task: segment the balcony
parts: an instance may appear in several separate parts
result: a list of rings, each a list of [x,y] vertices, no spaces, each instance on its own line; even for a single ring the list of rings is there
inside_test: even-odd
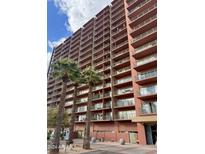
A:
[[[120,69],[119,69],[115,71],[114,72],[114,76],[117,77],[121,77],[125,76],[130,75],[131,71],[130,66]]]
[[[77,100],[76,103],[76,104],[80,104],[87,103],[88,99],[79,99],[81,100]]]
[[[121,11],[121,7],[124,11],[124,6],[123,8],[124,4],[124,3],[121,2],[115,6],[112,6],[111,10],[112,8],[112,15],[117,14],[115,13]],[[119,11],[119,9],[120,9],[120,10]]]
[[[76,122],[78,123],[85,122],[86,118],[86,115],[80,115],[82,116],[78,116],[75,121]]]
[[[157,81],[157,71],[155,68],[154,70],[150,70],[145,72],[140,72],[137,77],[136,80],[137,83],[141,85],[142,84],[147,84],[152,83]]]
[[[123,95],[123,97],[128,96],[133,96],[133,90],[130,86],[129,88],[118,89],[114,94],[115,97],[120,97],[120,99]]]
[[[116,38],[123,35],[123,33],[126,33],[127,28],[125,26],[123,27],[116,29],[118,30],[112,31],[112,37],[115,38]]]
[[[140,110],[141,111],[140,115],[150,115],[157,114],[157,101],[153,101],[149,102],[143,102]]]
[[[83,107],[78,107],[75,112],[78,113],[88,112],[87,111],[87,106]]]
[[[102,45],[100,48],[96,49],[94,49],[94,53],[98,53],[98,52],[103,50],[104,47]]]
[[[150,41],[155,40],[156,40],[157,36],[157,27],[155,27],[139,35],[132,40],[132,46],[135,48]]]
[[[138,94],[137,92],[138,96],[138,98],[141,99],[145,100],[146,99],[150,99],[158,97],[157,96],[157,85],[150,85],[152,86],[140,87]]]
[[[121,99],[116,102],[115,108],[121,108],[130,107],[134,107],[135,105],[134,99],[129,99],[131,98],[127,99]]]
[[[155,15],[151,17],[142,22],[141,23],[134,27],[133,28],[130,33],[132,37],[135,37],[136,35],[140,35],[139,34],[144,32],[152,28],[152,27],[156,27],[157,25],[157,15]]]
[[[92,91],[93,90],[94,91],[101,90],[103,87],[103,85],[98,86],[93,87]]]
[[[122,25],[123,26],[124,24],[124,27],[126,23],[125,22],[127,21],[123,20],[121,21],[116,24],[112,25],[112,30],[114,30],[118,27]]]
[[[57,103],[60,102],[60,98],[53,98],[53,99],[47,102],[47,104]]]
[[[72,106],[73,105],[73,101],[68,101],[70,102],[66,102],[65,105],[66,106]]]
[[[112,76],[110,74],[106,74],[102,77],[104,77],[104,79],[110,78]]]
[[[153,40],[155,41],[152,41],[143,45],[138,47],[139,48],[135,48],[135,53],[132,55],[137,59],[139,59],[146,56],[157,52],[157,40]]]
[[[127,33],[125,33],[116,38],[112,40],[112,43],[115,44],[116,43],[117,44],[128,39],[128,37]]]
[[[126,66],[130,64],[130,57],[126,57],[128,58],[124,58],[115,62],[114,61],[113,67],[117,69],[117,68],[121,68]]]
[[[92,106],[91,105],[91,110],[99,110],[103,109],[103,103],[98,103],[96,104]]]
[[[126,57],[129,55],[129,51],[127,49],[125,50],[124,50],[114,53],[113,58],[114,59],[118,59]]]
[[[136,69],[137,71],[141,71],[149,68],[156,67],[157,65],[157,54],[153,54],[153,55],[148,56],[144,58],[140,59],[136,61]]]
[[[135,110],[131,110],[129,111],[125,111],[117,112],[119,113],[115,116],[115,120],[118,120],[116,121],[121,120],[132,120],[135,116],[136,118],[136,114]]]
[[[104,93],[103,97],[106,98],[108,98],[112,96],[112,93],[111,92],[108,92]]]
[[[104,98],[103,97],[103,95],[101,94],[95,94],[92,98],[93,101],[100,99]]]
[[[152,0],[144,0],[144,1],[140,3],[130,10],[128,12],[128,16],[131,17],[135,16],[135,15],[139,14],[138,10],[142,10],[139,8],[141,8],[150,2]]]
[[[92,116],[91,119],[92,122],[98,122],[107,121],[111,121],[112,120],[112,116],[104,116],[100,117]]]
[[[105,83],[104,88],[106,88],[106,89],[111,87],[111,83]]]
[[[79,91],[77,94],[78,96],[88,94],[89,90],[82,90],[84,91]]]
[[[122,14],[116,18],[114,19],[112,19],[112,24],[113,24],[120,20],[121,19],[122,21],[122,18],[125,19],[125,13]]]
[[[113,53],[115,51],[119,51],[125,49],[129,48],[128,47],[128,41],[125,41],[117,45],[113,45],[112,48]]]
[[[130,26],[133,27],[138,24],[142,22],[151,16],[155,15],[157,12],[157,4],[155,4],[153,5],[147,9],[146,9],[137,15],[133,17],[129,18],[131,19]]]
[[[82,63],[88,60],[89,59],[91,59],[92,55],[91,54],[87,54],[85,57],[81,58],[80,59],[80,63]]]

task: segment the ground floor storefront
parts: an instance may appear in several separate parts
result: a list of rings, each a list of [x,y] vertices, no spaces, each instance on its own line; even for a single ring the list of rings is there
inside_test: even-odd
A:
[[[107,141],[118,142],[122,137],[126,142],[126,143],[147,144],[155,144],[157,136],[157,124],[155,123],[149,123],[143,124],[145,123],[139,123],[128,121],[120,121],[116,122],[95,122],[91,123],[91,132],[90,136],[95,138],[100,141]],[[84,123],[76,123],[75,126],[76,138],[83,138],[84,132]]]

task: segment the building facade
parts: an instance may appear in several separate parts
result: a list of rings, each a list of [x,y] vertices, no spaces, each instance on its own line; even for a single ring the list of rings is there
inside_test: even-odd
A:
[[[119,141],[120,138],[124,138],[126,142],[144,144],[155,144],[157,135],[157,46],[157,0],[114,0],[110,5],[106,7],[61,44],[54,49],[51,59],[51,63],[55,63],[58,59],[65,58],[69,58],[77,62],[80,68],[83,69],[87,66],[93,66],[95,69],[103,74],[103,83],[93,87],[93,92],[91,115],[91,135],[99,139],[114,141]],[[83,136],[84,126],[84,121],[86,116],[88,88],[85,84],[78,87],[78,97],[75,124],[75,129],[79,138]],[[62,85],[62,81],[53,79],[50,74],[51,70],[49,67],[48,74],[48,107],[59,104]],[[67,92],[65,110],[70,114],[73,101],[73,86],[71,81],[67,86]]]

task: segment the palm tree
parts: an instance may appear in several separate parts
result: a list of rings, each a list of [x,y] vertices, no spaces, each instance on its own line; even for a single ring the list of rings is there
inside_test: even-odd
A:
[[[58,153],[59,151],[60,136],[62,120],[63,120],[64,111],[65,101],[67,85],[68,81],[74,77],[77,73],[77,67],[76,63],[68,59],[62,59],[51,65],[52,71],[53,72],[52,74],[54,78],[61,79],[63,82],[63,86],[61,95],[60,100],[59,106],[58,107],[58,111],[56,119],[56,126],[54,135],[54,139],[52,142],[53,146],[54,144],[54,149],[51,150],[52,153]]]
[[[97,72],[91,67],[89,67],[85,69],[82,73],[82,74],[84,81],[89,87],[88,99],[87,108],[86,116],[85,127],[83,143],[83,149],[90,149],[90,107],[92,104],[91,105],[92,99],[92,88],[93,86],[101,81],[101,75]]]
[[[77,99],[77,95],[78,89],[77,89],[79,85],[83,83],[84,81],[82,77],[82,73],[81,73],[79,68],[78,67],[76,63],[74,66],[74,67],[71,68],[71,72],[69,78],[71,82],[72,80],[74,87],[74,89],[73,102],[71,114],[70,123],[69,131],[70,131],[69,135],[68,144],[73,143],[74,131],[75,114],[76,106]]]

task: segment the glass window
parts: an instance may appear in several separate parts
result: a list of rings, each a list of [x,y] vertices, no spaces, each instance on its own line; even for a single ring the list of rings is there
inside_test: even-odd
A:
[[[151,108],[150,103],[143,103],[142,106],[142,113],[146,114],[147,112],[147,114],[151,113]]]
[[[152,102],[151,104],[152,112],[157,113],[157,102]]]

